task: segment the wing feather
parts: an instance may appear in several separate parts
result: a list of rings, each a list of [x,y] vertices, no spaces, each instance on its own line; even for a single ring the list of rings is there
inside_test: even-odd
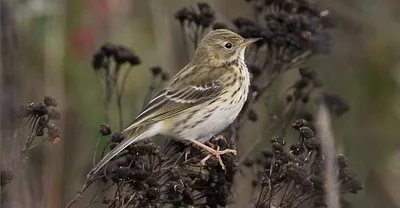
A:
[[[217,97],[221,92],[223,87],[220,80],[220,74],[215,74],[214,72],[213,80],[209,80],[210,76],[206,74],[187,73],[188,75],[184,77],[185,79],[178,80],[176,76],[173,78],[171,83],[153,99],[149,103],[135,119],[133,123],[123,131],[128,131],[143,125],[149,124],[175,116],[192,107],[211,100]],[[187,70],[195,70],[195,67],[191,67]]]

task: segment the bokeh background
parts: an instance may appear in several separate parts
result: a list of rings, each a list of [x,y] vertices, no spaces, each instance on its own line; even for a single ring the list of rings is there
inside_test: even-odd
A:
[[[133,68],[128,81],[123,99],[124,124],[128,124],[134,116],[141,109],[151,76],[149,67],[158,65],[172,75],[188,62],[183,45],[179,24],[174,18],[174,12],[183,6],[195,5],[196,1],[190,0],[1,0],[1,7],[1,142],[2,151],[7,149],[7,140],[13,133],[6,128],[12,121],[9,116],[12,108],[32,102],[41,102],[44,95],[51,95],[57,98],[63,117],[57,124],[62,128],[61,142],[55,144],[47,143],[30,152],[24,170],[19,171],[14,181],[1,192],[2,206],[7,207],[37,207],[50,208],[63,207],[73,197],[84,181],[86,173],[92,165],[92,158],[99,133],[99,125],[104,122],[104,91],[98,78],[91,67],[92,54],[105,42],[120,44],[132,49],[141,58],[142,64]],[[310,61],[310,65],[317,70],[324,83],[324,90],[341,95],[350,104],[351,110],[343,116],[332,121],[337,150],[346,155],[364,185],[364,190],[349,198],[355,207],[400,207],[400,19],[400,0],[318,0],[318,4],[330,11],[336,21],[337,27],[330,30],[333,40],[332,53],[326,56],[315,56]],[[228,22],[236,16],[251,16],[251,10],[244,0],[207,0],[216,12],[218,22]],[[284,75],[270,90],[278,92],[287,88],[286,83],[294,79],[290,73]],[[239,154],[252,143],[247,141],[238,144]],[[112,116],[110,125],[117,128],[117,116]],[[250,140],[262,131],[251,131],[248,136]],[[267,140],[263,145],[270,145]],[[118,114],[113,110],[112,115]]]

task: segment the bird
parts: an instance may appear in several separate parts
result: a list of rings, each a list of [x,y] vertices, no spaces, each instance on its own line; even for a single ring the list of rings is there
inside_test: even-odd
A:
[[[86,177],[90,178],[119,153],[133,143],[158,135],[168,136],[178,140],[188,141],[211,153],[200,162],[204,164],[206,160],[212,156],[216,156],[222,168],[224,168],[220,155],[229,153],[236,154],[236,150],[228,149],[223,150],[215,149],[204,144],[211,138],[229,126],[237,117],[246,102],[250,84],[250,74],[245,63],[245,48],[262,38],[244,38],[231,30],[223,29],[217,29],[211,31],[204,36],[197,47],[190,63],[183,67],[157,95],[147,104],[130,125],[123,130],[122,134],[127,135],[121,143],[105,155],[91,170]]]

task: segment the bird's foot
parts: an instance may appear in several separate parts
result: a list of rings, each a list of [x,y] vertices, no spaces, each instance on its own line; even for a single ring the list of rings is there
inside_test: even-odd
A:
[[[209,141],[207,141],[203,144],[208,145],[206,146],[213,148],[211,149],[215,149],[215,145]]]
[[[212,149],[212,151],[207,149],[210,153],[211,154],[207,155],[204,159],[203,158],[200,162],[201,165],[204,166],[207,160],[213,156],[215,156],[220,164],[222,169],[225,170],[225,166],[221,158],[221,155],[229,153],[236,155],[237,151],[232,149],[226,149],[221,151],[219,146],[218,145],[216,150]]]
[[[225,166],[223,162],[222,163],[221,155],[229,153],[236,155],[236,150],[230,149],[220,150],[220,148],[218,145],[216,150],[196,140],[191,140],[192,143],[197,145],[197,146],[201,147],[210,153],[211,154],[207,155],[204,159],[203,158],[200,162],[201,165],[205,165],[206,161],[213,156],[215,156],[219,162],[220,166],[221,164],[222,169],[225,169]]]

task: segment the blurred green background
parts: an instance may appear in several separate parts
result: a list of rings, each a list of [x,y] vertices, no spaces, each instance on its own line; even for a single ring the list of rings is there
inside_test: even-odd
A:
[[[151,77],[148,67],[158,65],[172,75],[187,63],[179,26],[173,15],[179,7],[194,5],[198,1],[188,0],[26,0],[10,0],[1,2],[2,84],[2,99],[7,99],[10,105],[18,106],[32,102],[41,102],[44,95],[51,95],[57,98],[62,112],[62,119],[58,124],[62,129],[61,141],[56,144],[47,143],[29,154],[26,170],[18,174],[16,180],[1,193],[6,203],[5,207],[37,207],[50,208],[63,207],[73,197],[84,181],[86,173],[90,168],[100,124],[104,122],[103,91],[99,79],[91,68],[91,59],[94,52],[105,42],[120,44],[132,49],[142,59],[142,64],[133,68],[129,78],[123,100],[124,123],[128,124],[141,108]],[[313,57],[310,61],[311,66],[317,70],[325,85],[325,90],[341,95],[351,106],[350,112],[332,122],[338,151],[346,155],[364,185],[365,190],[349,198],[355,207],[400,207],[400,21],[400,0],[318,0],[320,6],[328,9],[336,20],[337,28],[330,30],[334,41],[332,53],[326,56]],[[236,16],[251,16],[251,10],[243,0],[207,0],[216,12],[218,22],[228,22]],[[290,74],[277,84],[274,90],[286,89],[285,79],[291,79]],[[116,109],[112,114],[111,128],[117,129]],[[7,148],[5,140],[2,128],[2,150]],[[249,145],[239,143],[239,153]]]

